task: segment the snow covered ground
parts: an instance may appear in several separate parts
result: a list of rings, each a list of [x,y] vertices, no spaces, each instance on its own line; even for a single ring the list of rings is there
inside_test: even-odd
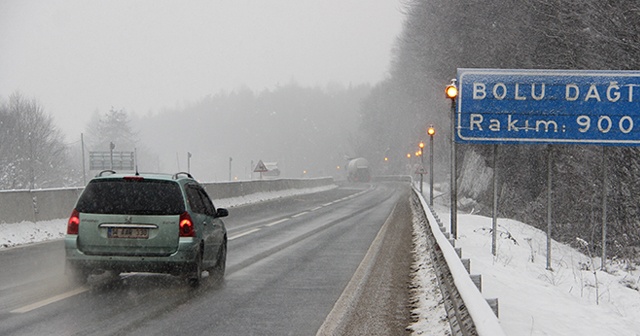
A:
[[[584,266],[593,263],[585,253],[556,242],[552,246],[552,272],[546,270],[546,238],[545,233],[528,225],[509,219],[499,219],[498,252],[496,258],[491,255],[491,218],[476,215],[458,214],[459,236],[457,246],[462,247],[463,257],[471,259],[471,269],[473,274],[483,274],[483,297],[499,299],[501,325],[507,335],[640,335],[640,270],[624,271],[624,265],[612,264],[609,272],[599,271],[595,274]],[[11,224],[0,224],[0,249],[47,240],[63,238],[66,227],[66,219],[34,223],[26,222]],[[279,197],[289,196],[294,193],[285,192],[276,194],[258,194],[235,199],[219,200],[216,205],[220,207],[232,207]],[[449,209],[436,204],[435,208],[446,227],[449,222]],[[298,191],[305,193],[323,190],[323,188]],[[600,265],[599,259],[594,265]],[[426,331],[422,334],[433,334]]]
[[[508,219],[498,219],[497,257],[491,255],[492,237],[491,233],[492,219],[487,217],[465,214],[458,214],[458,236],[457,246],[462,248],[463,257],[471,259],[471,274],[482,274],[484,298],[499,298],[500,322],[506,335],[640,335],[640,270],[624,271],[625,265],[611,264],[609,272],[597,271],[595,275],[588,265],[600,265],[599,259],[591,261],[586,250],[578,251],[566,245],[552,241],[552,271],[546,270],[546,233],[521,222]],[[436,204],[435,209],[446,228],[449,224],[450,210]]]

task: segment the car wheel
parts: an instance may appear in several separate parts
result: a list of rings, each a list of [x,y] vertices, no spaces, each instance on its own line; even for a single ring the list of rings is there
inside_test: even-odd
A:
[[[220,283],[224,277],[226,267],[226,263],[227,245],[225,241],[220,247],[217,258],[216,264],[210,271],[210,276],[213,282],[216,284]]]
[[[198,287],[200,284],[202,280],[202,255],[199,251],[199,253],[197,253],[196,259],[193,266],[192,272],[188,274],[187,280],[190,286],[193,287]]]

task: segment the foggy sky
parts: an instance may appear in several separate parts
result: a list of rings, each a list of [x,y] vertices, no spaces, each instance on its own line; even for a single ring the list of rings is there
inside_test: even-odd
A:
[[[166,1],[103,0],[98,1],[44,0],[0,0],[0,97],[4,99],[17,90],[27,97],[37,99],[68,138],[78,138],[95,110],[106,113],[112,106],[140,116],[157,112],[163,108],[173,108],[219,91],[229,92],[244,85],[257,91],[292,82],[305,86],[324,86],[330,83],[349,84],[375,83],[385,77],[396,36],[400,34],[403,17],[399,0],[254,0]]]

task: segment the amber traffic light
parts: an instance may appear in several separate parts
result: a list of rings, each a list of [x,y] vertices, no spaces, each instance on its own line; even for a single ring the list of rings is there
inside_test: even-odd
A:
[[[456,98],[458,94],[458,90],[456,85],[455,80],[452,80],[451,84],[448,85],[445,90],[446,97],[450,99],[454,99]]]

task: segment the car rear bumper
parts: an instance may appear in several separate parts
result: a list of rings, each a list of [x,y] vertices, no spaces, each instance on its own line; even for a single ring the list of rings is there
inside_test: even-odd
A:
[[[177,275],[189,272],[194,268],[194,262],[199,251],[199,246],[193,238],[180,238],[179,244],[177,249],[173,254],[162,256],[138,255],[92,255],[86,254],[78,249],[76,241],[77,236],[69,235],[65,239],[65,250],[67,263],[72,267],[81,269],[89,273],[107,270],[112,270],[118,272],[140,272],[167,273]]]

